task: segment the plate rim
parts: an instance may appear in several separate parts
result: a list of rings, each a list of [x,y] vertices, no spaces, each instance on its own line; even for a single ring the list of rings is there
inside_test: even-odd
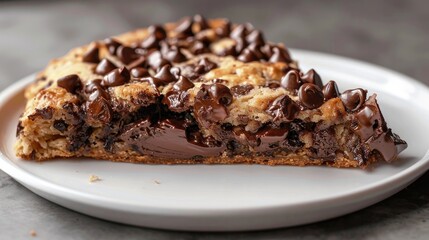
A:
[[[387,189],[412,181],[417,177],[421,175],[429,169],[429,146],[427,151],[422,158],[412,165],[405,169],[380,181],[362,186],[339,194],[335,194],[327,197],[314,199],[293,203],[285,203],[271,204],[267,206],[250,206],[229,208],[225,206],[218,208],[193,208],[189,206],[155,206],[136,204],[132,202],[113,200],[109,198],[82,192],[59,185],[38,177],[28,172],[16,165],[0,150],[0,168],[9,175],[21,183],[29,186],[43,192],[78,202],[87,205],[96,205],[114,210],[129,211],[130,207],[133,207],[133,212],[137,213],[156,212],[160,213],[174,211],[177,213],[195,212],[196,210],[200,214],[209,214],[213,212],[231,214],[231,211],[251,211],[270,210],[294,207],[312,206],[315,204],[326,204],[358,196],[380,194],[380,192],[387,191],[386,186],[391,186]],[[297,49],[291,49],[292,54],[301,55],[310,55],[323,58],[327,58],[333,61],[341,60],[350,64],[355,64],[357,68],[364,68],[394,75],[403,82],[419,87],[421,91],[425,91],[429,95],[429,87],[422,83],[410,77],[390,69],[370,63],[350,58],[326,53]],[[14,96],[26,86],[34,80],[35,73],[21,79],[3,90],[0,94],[0,110],[9,102],[7,100]]]

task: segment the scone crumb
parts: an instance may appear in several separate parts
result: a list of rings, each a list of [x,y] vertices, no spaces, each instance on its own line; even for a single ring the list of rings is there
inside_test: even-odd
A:
[[[97,181],[101,181],[101,178],[97,177],[99,176],[94,175],[90,175],[89,180],[90,183],[97,182]]]
[[[162,183],[156,180],[154,180],[154,183],[159,185],[160,184]]]
[[[29,234],[31,235],[29,236],[36,237],[37,236],[37,232],[34,230],[30,230]]]

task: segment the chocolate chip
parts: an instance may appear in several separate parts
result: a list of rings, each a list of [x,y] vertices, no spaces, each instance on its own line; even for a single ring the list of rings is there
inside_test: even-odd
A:
[[[246,41],[249,43],[253,43],[257,45],[261,46],[265,44],[265,41],[263,35],[260,31],[256,30],[254,30],[246,36]]]
[[[329,99],[338,97],[340,95],[336,82],[331,80],[324,86],[322,90],[325,100],[329,100]]]
[[[190,17],[188,17],[184,19],[175,27],[177,28],[173,29],[178,33],[178,37],[181,38],[187,37],[188,36],[192,36],[193,34],[192,29],[193,21]]]
[[[139,67],[138,67],[131,69],[131,73],[130,71],[132,77],[135,78],[141,78],[150,76],[150,75],[147,69]]]
[[[77,90],[81,89],[82,87],[82,82],[78,75],[74,74],[70,74],[72,75],[68,75],[57,80],[57,85],[65,89],[70,93],[75,94]]]
[[[300,79],[300,76],[298,71],[296,70],[290,70],[286,75],[282,77],[281,82],[281,86],[286,89],[292,92],[292,93],[296,93],[297,91],[300,87],[302,83]]]
[[[173,85],[173,89],[177,91],[185,91],[195,86],[194,85],[188,78],[187,78],[183,76],[180,76],[178,81]]]
[[[107,38],[109,39],[105,39],[104,42],[110,53],[110,54],[115,55],[116,53],[117,48],[123,44],[120,43],[116,40],[112,38]]]
[[[145,40],[144,39],[140,45],[142,48],[147,49],[158,48],[159,44],[159,42],[155,35],[149,35]]]
[[[96,67],[95,69],[95,73],[101,75],[105,75],[110,72],[117,68],[115,64],[114,64],[110,61],[108,59],[104,58]]]
[[[170,70],[170,72],[174,75],[176,79],[180,79],[179,78],[181,75],[181,69],[178,67],[172,67]]]
[[[99,50],[98,46],[91,46],[83,56],[82,61],[85,62],[92,63],[96,63],[100,62],[99,54]]]
[[[195,72],[199,74],[203,74],[208,72],[218,67],[217,64],[211,61],[207,58],[203,58],[199,60],[198,64],[194,69]]]
[[[106,87],[110,87],[119,86],[129,82],[130,78],[130,74],[127,68],[123,66],[123,67],[116,69],[112,71],[104,77],[102,82],[101,83],[102,86]]]
[[[237,60],[248,63],[246,62],[258,61],[259,59],[255,53],[251,50],[247,48],[245,49],[244,49],[242,53],[238,56]]]
[[[175,63],[179,63],[187,60],[186,56],[184,55],[180,49],[181,48],[173,47],[167,52],[166,51],[165,58],[171,62]]]
[[[86,102],[86,112],[89,119],[90,120],[98,122],[98,121],[104,123],[109,123],[112,117],[112,111],[108,101],[104,98],[100,97],[98,97],[94,99],[94,100]]]
[[[228,21],[225,22],[225,23],[215,29],[215,31],[216,35],[222,38],[229,36],[231,32],[231,23]]]
[[[247,30],[245,26],[246,25],[240,24],[235,27],[230,34],[230,38],[235,39],[233,40],[244,39],[247,34]]]
[[[356,89],[348,90],[344,92],[340,95],[340,97],[343,103],[347,110],[352,111],[354,111],[360,108],[364,103],[366,99],[366,90],[360,89],[362,88],[358,88]]]
[[[200,41],[195,41],[190,49],[191,52],[196,55],[198,54],[209,53],[210,51],[208,47],[206,47],[204,43]]]
[[[299,107],[289,96],[285,95],[277,97],[274,101],[272,101],[266,110],[267,113],[271,115],[274,119],[273,119],[275,122],[280,121],[280,122],[287,121],[292,121],[298,113],[299,111]]]
[[[140,56],[136,54],[134,49],[130,47],[124,46],[119,46],[117,49],[116,54],[121,61],[125,64],[127,64],[135,60]]]
[[[321,78],[314,69],[310,69],[308,72],[301,76],[301,79],[303,82],[315,84],[316,85],[321,89],[323,88],[323,84]]]
[[[247,84],[243,85],[238,85],[231,87],[231,92],[232,92],[234,96],[238,96],[247,95],[253,88],[254,90],[254,86],[250,84]]]
[[[300,101],[302,105],[309,109],[313,109],[317,108],[322,105],[324,101],[324,97],[322,92],[320,88],[316,85],[311,83],[305,83],[299,88],[298,92],[298,96]]]
[[[143,68],[147,67],[147,63],[146,58],[147,57],[141,56],[139,57],[135,60],[128,64],[127,67],[129,69],[131,69],[139,67],[143,67]]]
[[[212,122],[219,122],[224,120],[228,116],[228,112],[225,105],[231,104],[232,100],[232,95],[228,87],[221,84],[217,84],[207,85],[203,84],[198,92],[195,97],[194,108],[194,114],[196,119],[201,125],[206,127],[210,126]]]
[[[171,82],[173,82],[177,80],[174,75],[170,72],[171,66],[169,65],[165,65],[158,71],[154,77],[158,79],[162,82],[162,85],[165,85]],[[160,84],[156,84],[157,86]]]
[[[271,51],[272,51],[272,54],[270,54],[269,61],[270,62],[284,62],[288,63],[292,62],[292,61],[286,49],[281,48],[277,47],[273,47]]]
[[[220,104],[227,106],[231,104],[233,99],[233,96],[229,88],[226,86],[222,84],[211,84],[209,88],[210,95]]]
[[[148,56],[148,63],[151,68],[155,70],[158,69],[163,66],[170,63],[169,62],[169,61],[163,58],[160,51],[156,51],[152,53]]]
[[[246,48],[247,44],[247,42],[243,39],[245,38],[240,38],[242,39],[235,39],[235,49],[234,49],[236,53],[237,54],[242,53],[245,48]]]
[[[216,54],[218,54],[220,56],[228,56],[228,55],[232,56],[236,56],[237,54],[236,50],[234,46],[230,47],[228,47],[224,48]]]
[[[251,43],[247,48],[253,52],[259,60],[261,60],[265,59],[265,55],[264,54],[260,49],[260,45],[259,45],[255,43]]]
[[[194,27],[196,25],[198,29],[197,28],[197,32],[202,31],[200,30],[204,30],[208,28],[209,28],[209,26],[207,22],[203,16],[199,15],[195,15],[193,18],[194,23]]]
[[[187,91],[189,89],[193,87],[194,87],[194,85],[190,80],[183,76],[180,76],[179,80],[173,85],[173,89],[168,92],[162,100],[162,103],[167,105],[167,106],[171,111],[178,112],[182,112],[188,110],[187,100],[189,95]]]
[[[162,40],[166,38],[167,36],[167,34],[165,30],[162,26],[157,25],[153,25],[148,28],[148,33],[153,36],[158,40]]]
[[[55,120],[53,124],[53,127],[59,131],[62,132],[66,131],[68,127],[68,125],[65,121],[61,119],[62,120]]]
[[[101,86],[102,80],[100,79],[96,79],[94,80],[93,80],[85,86],[84,90],[85,91],[83,92],[90,96],[88,98],[89,100],[93,100],[99,97],[102,97],[108,100],[110,99],[110,95],[103,89],[102,84]]]

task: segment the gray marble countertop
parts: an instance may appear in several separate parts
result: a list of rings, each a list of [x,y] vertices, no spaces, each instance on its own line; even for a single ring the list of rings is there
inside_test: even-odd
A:
[[[149,24],[175,20],[185,15],[201,13],[207,17],[229,17],[235,22],[252,22],[256,27],[264,29],[266,38],[275,41],[284,42],[290,47],[326,52],[363,60],[401,72],[428,84],[429,54],[429,2],[425,1],[263,1],[234,1],[220,0],[209,2],[187,0],[183,1],[84,1],[63,2],[47,1],[0,1],[0,91],[20,78],[43,68],[50,59],[60,56],[73,47]],[[34,194],[0,171],[0,239],[31,239],[30,230],[36,230],[38,239],[238,239],[282,239],[286,238],[319,239],[429,239],[429,172],[404,190],[388,199],[358,212],[331,220],[304,226],[266,231],[239,233],[199,233],[166,231],[128,226],[97,219],[77,213],[54,204]]]

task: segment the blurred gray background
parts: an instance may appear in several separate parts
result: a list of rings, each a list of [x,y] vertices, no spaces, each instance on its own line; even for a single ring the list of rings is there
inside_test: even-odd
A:
[[[207,17],[226,17],[235,22],[252,22],[256,27],[264,30],[266,39],[278,42],[283,42],[289,47],[325,52],[362,60],[396,70],[429,85],[429,1],[386,1],[267,1],[237,1],[227,0],[197,1],[184,0],[180,1],[0,1],[0,90],[23,77],[43,68],[51,58],[61,56],[73,47],[150,24],[176,20],[186,15],[202,14]],[[91,218],[55,205],[31,193],[0,170],[0,239],[26,239],[31,237],[28,231],[35,229],[39,239],[116,239],[120,238],[131,239],[282,239],[287,238],[314,239],[360,239],[364,238],[379,239],[429,239],[429,173],[425,175],[403,191],[390,198],[362,211],[332,220],[300,227],[249,233],[197,233],[173,232],[127,226]]]

